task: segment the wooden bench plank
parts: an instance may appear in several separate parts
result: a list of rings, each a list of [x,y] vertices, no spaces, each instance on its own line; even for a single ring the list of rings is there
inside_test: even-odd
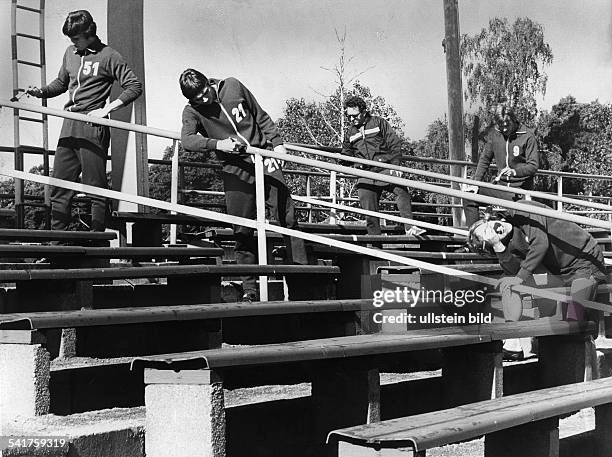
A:
[[[254,364],[260,365],[311,360],[321,360],[375,355],[451,347],[488,342],[504,339],[519,327],[525,336],[593,333],[596,326],[591,322],[568,322],[551,319],[541,319],[545,322],[528,321],[517,323],[506,323],[439,328],[413,331],[405,334],[374,334],[312,340],[299,342],[248,347],[230,348],[206,351],[197,351],[138,358],[134,361],[150,368],[180,369],[180,365],[198,363],[203,367],[211,369]]]
[[[310,265],[173,265],[171,266],[138,267],[88,268],[62,269],[0,271],[0,281],[7,282],[38,280],[53,280],[57,279],[72,280],[141,278],[210,275],[218,275],[237,276],[250,274],[259,275],[336,275],[340,273],[339,267]]]
[[[342,241],[360,243],[372,243],[379,242],[389,244],[413,244],[442,243],[461,244],[465,243],[465,237],[457,237],[441,235],[426,235],[417,237],[413,236],[395,234],[391,234],[380,235],[346,234],[328,233],[325,236],[331,239]],[[187,239],[190,237],[199,238],[205,237],[208,238],[214,238],[220,241],[232,241],[235,237],[232,229],[211,229],[199,234],[182,234],[181,236]],[[266,234],[268,238],[275,239],[282,238],[281,234],[268,231]]]
[[[142,223],[159,224],[195,225],[209,225],[217,227],[230,227],[230,224],[212,219],[198,217],[178,214],[160,213],[144,213],[122,212],[113,212],[112,217],[114,221],[123,223],[128,222]]]
[[[417,452],[473,438],[520,425],[566,414],[585,408],[597,406],[612,402],[612,378],[604,378],[599,380],[572,384],[529,392],[461,406],[440,411],[352,427],[334,431],[330,434],[329,439],[334,441],[341,440],[369,448],[376,447],[390,448],[411,447]]]
[[[227,303],[171,306],[137,307],[106,309],[79,310],[55,312],[43,312],[21,313],[0,315],[0,330],[8,330],[45,329],[58,328],[157,322],[197,320],[252,316],[262,316],[307,313],[347,312],[358,311],[372,305],[370,299],[358,300],[300,301],[293,302],[279,301],[275,302],[237,303]]]
[[[15,257],[22,258],[60,256],[80,256],[85,255],[85,248],[78,246],[66,246],[44,245],[31,245],[9,244],[7,245],[0,245],[0,257]]]
[[[456,270],[472,273],[501,273],[502,269],[500,263],[490,263],[488,264],[463,264],[453,265],[452,268]],[[402,273],[419,272],[423,275],[436,275],[440,274],[429,270],[426,270],[415,267],[404,265],[386,265],[377,267],[378,272],[382,272],[384,271],[396,273]]]
[[[37,257],[78,256],[83,256],[101,258],[127,258],[144,257],[148,258],[155,257],[175,258],[182,257],[215,257],[223,255],[223,249],[219,248],[199,248],[155,247],[92,247],[70,246],[40,245],[28,245],[14,244],[0,245],[0,257],[18,257],[22,258]]]
[[[144,257],[151,258],[170,258],[193,257],[218,257],[223,255],[223,249],[219,248],[165,247],[89,247],[85,248],[85,256],[101,258],[115,258],[113,259],[126,258]],[[0,253],[3,251],[0,245]]]
[[[385,252],[407,257],[418,259],[453,260],[472,260],[481,261],[489,259],[493,260],[497,260],[497,257],[492,255],[482,255],[475,253],[464,253],[412,250],[394,250],[384,249]],[[331,255],[356,256],[362,258],[363,254],[356,253],[339,248],[329,246],[315,245],[314,244],[313,249],[316,254],[322,255]]]
[[[487,337],[455,328],[445,329],[417,330],[407,334],[393,335],[389,334],[361,335],[311,340],[251,347],[233,347],[217,350],[197,351],[135,358],[133,362],[152,368],[180,369],[181,366],[192,366],[196,363],[201,364],[201,368],[215,369],[249,365],[260,365],[318,360],[338,359],[396,353],[473,344],[489,341]]]
[[[0,229],[0,240],[21,241],[27,242],[46,241],[108,241],[116,239],[116,233],[112,232],[68,231],[39,230],[21,229]]]

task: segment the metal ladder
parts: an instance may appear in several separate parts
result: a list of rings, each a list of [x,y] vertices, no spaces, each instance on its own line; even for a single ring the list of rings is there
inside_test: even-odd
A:
[[[13,97],[22,96],[27,87],[20,84],[19,73],[20,66],[29,66],[38,68],[40,72],[40,87],[46,86],[46,76],[44,14],[45,0],[39,0],[39,9],[19,4],[19,0],[11,0],[11,38],[13,89]],[[48,121],[48,116],[44,114],[39,117],[21,116],[19,109],[13,109],[14,123],[14,165],[16,170],[24,171],[24,154],[43,154],[43,172],[47,177],[49,174]],[[15,213],[16,228],[24,228],[25,222],[25,206],[37,206],[45,208],[45,227],[50,228],[50,195],[48,185],[44,190],[44,202],[36,201],[27,201],[22,180],[15,179]],[[21,144],[20,126],[22,122],[39,124],[42,130],[42,147]],[[24,40],[34,40],[39,42],[39,62],[34,62],[20,59],[18,43]],[[39,25],[39,35],[33,35],[17,32],[21,23],[27,20],[30,25],[37,18]],[[42,99],[42,106],[47,106],[47,99]],[[18,14],[21,10],[24,13]]]

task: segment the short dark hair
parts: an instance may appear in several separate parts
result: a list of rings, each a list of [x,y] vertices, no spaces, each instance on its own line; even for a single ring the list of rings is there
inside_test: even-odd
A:
[[[187,99],[191,99],[197,95],[201,90],[209,84],[208,78],[203,74],[196,70],[189,68],[182,72],[179,78],[179,83],[181,90],[183,94]]]
[[[495,117],[501,119],[505,117],[506,115],[516,123],[518,123],[518,119],[515,110],[507,101],[503,100],[496,103],[495,108]],[[498,115],[498,107],[502,108],[500,113]]]
[[[350,96],[346,99],[345,104],[345,108],[351,107],[355,107],[359,109],[360,112],[366,111],[367,107],[365,102],[362,97],[356,96]]]
[[[79,34],[83,34],[87,37],[95,36],[97,32],[97,27],[90,13],[86,10],[78,10],[69,13],[64,23],[62,30],[63,34],[69,37],[75,36]]]

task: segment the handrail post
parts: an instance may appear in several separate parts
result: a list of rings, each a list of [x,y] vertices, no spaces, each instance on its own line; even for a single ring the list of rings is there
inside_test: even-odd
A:
[[[307,175],[306,178],[306,196],[310,198],[311,196],[311,175]],[[308,214],[308,222],[311,223],[312,221],[312,206],[311,204],[307,204]]]
[[[176,204],[178,203],[178,183],[179,169],[178,144],[177,140],[173,140],[172,147],[172,151],[171,182],[171,186],[170,199],[171,203]],[[170,224],[170,244],[176,244],[177,238],[177,224]],[[177,214],[173,210],[172,214]]]
[[[267,265],[267,252],[265,224],[266,224],[265,209],[265,199],[264,172],[263,157],[259,152],[253,155],[255,166],[256,211],[258,254],[259,265]],[[259,276],[260,284],[260,301],[268,301],[268,289],[267,276]]]
[[[461,226],[463,226],[466,224],[466,220],[465,213],[463,205],[463,200],[461,200],[462,207],[459,209],[461,221]],[[468,175],[468,167],[467,163],[462,166],[462,178],[467,179]],[[451,214],[455,209],[456,208],[451,208]],[[452,204],[454,199],[451,199]]]
[[[337,171],[331,171],[330,176],[330,196],[332,203],[337,204]],[[336,224],[337,220],[337,213],[336,209],[330,210],[330,215],[329,224]]]
[[[560,197],[564,196],[563,195],[563,176],[559,175],[558,177],[557,186],[557,195]],[[563,212],[563,204],[560,200],[557,203],[557,210],[561,212],[562,210]]]

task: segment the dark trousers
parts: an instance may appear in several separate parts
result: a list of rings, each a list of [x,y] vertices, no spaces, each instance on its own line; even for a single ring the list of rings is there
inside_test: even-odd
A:
[[[226,200],[227,214],[250,219],[256,219],[256,208],[255,185],[241,180],[234,174],[222,173]],[[265,182],[267,219],[272,220],[277,219],[281,226],[296,230],[298,226],[295,214],[295,205],[285,184],[266,176]],[[254,229],[236,225],[234,229],[236,259],[238,264],[257,264],[257,244],[254,234]],[[309,264],[303,239],[292,237],[285,237],[289,257],[294,264]],[[242,277],[244,293],[251,293],[257,291],[255,275]]]
[[[599,284],[603,284],[607,282],[607,277],[604,257],[601,249],[596,248],[575,261],[572,266],[573,271],[568,275],[564,275],[564,284],[570,286],[570,291],[571,301],[566,304],[565,315],[567,320],[573,320],[580,321],[585,320],[586,309],[582,304],[585,301],[592,301],[596,299]]]
[[[480,219],[479,214],[479,207],[480,203],[470,200],[463,199],[463,205],[467,227],[469,227]],[[521,199],[522,195],[489,188],[479,187],[477,194],[479,195],[492,197],[510,201],[517,201]]]
[[[73,129],[78,131],[78,137],[64,137],[59,140],[54,159],[53,170],[53,178],[76,182],[81,174],[81,183],[93,186],[107,188],[106,167],[108,146],[110,135],[108,127],[91,125],[78,121],[79,126],[75,125]],[[71,221],[71,203],[75,192],[61,187],[52,187],[50,196],[51,202],[51,229],[56,230],[66,230]],[[107,202],[105,198],[91,195],[91,231],[104,231],[106,227]]]
[[[412,218],[412,213],[411,198],[408,189],[405,187],[393,185],[379,186],[371,184],[357,184],[357,189],[361,208],[366,210],[379,212],[379,200],[384,189],[394,193],[396,197],[396,203],[401,217]],[[371,216],[366,216],[366,221],[367,233],[370,235],[381,235],[381,230],[379,218]],[[405,224],[406,229],[410,228],[412,224]]]

